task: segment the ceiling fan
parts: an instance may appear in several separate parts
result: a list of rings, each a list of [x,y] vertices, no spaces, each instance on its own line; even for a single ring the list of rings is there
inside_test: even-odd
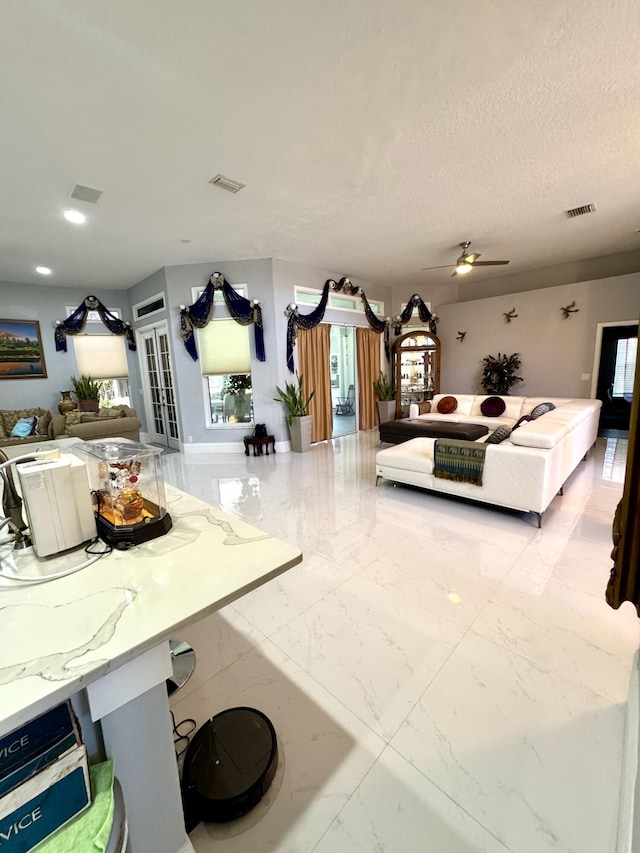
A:
[[[465,241],[458,244],[463,251],[454,264],[449,264],[441,266],[422,268],[423,271],[450,267],[455,267],[452,276],[469,273],[475,266],[487,266],[504,265],[509,264],[510,260],[478,261],[481,256],[481,253],[467,253],[470,246],[470,241]]]

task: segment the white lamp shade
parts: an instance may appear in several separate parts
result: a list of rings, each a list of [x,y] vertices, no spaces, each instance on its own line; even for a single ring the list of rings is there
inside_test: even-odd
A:
[[[226,375],[245,374],[251,372],[251,365],[248,327],[240,325],[231,319],[210,321],[204,329],[200,330],[198,338],[203,375]]]
[[[94,379],[109,379],[127,377],[129,373],[126,353],[124,336],[108,335],[80,335],[72,338],[74,344],[79,375],[90,376]]]

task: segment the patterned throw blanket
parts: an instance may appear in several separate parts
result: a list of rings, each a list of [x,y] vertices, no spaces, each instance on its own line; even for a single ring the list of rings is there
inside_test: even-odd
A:
[[[482,478],[486,448],[485,444],[465,440],[447,439],[437,439],[434,445],[434,477],[482,486]]]

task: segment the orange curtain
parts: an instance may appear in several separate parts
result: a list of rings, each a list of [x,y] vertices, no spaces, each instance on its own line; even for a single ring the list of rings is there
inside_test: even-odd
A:
[[[380,335],[369,328],[356,328],[356,343],[358,374],[359,430],[368,430],[374,428],[378,423],[376,401],[372,382],[380,376]]]
[[[333,419],[330,377],[330,324],[318,324],[314,328],[306,330],[298,329],[297,334],[298,358],[298,371],[303,377],[303,386],[307,395],[314,389],[315,393],[310,405],[310,413],[313,417],[311,442],[317,442],[332,438]]]

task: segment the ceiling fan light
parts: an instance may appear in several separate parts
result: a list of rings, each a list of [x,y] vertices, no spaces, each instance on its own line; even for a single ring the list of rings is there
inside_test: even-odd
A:
[[[472,270],[472,265],[466,262],[461,262],[456,265],[456,274],[465,274]]]

